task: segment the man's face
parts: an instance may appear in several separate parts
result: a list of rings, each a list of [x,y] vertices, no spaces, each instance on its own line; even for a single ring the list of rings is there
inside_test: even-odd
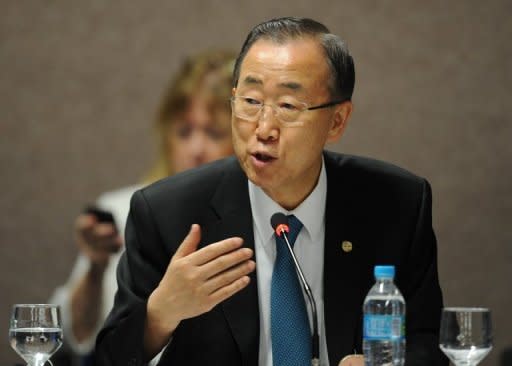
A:
[[[232,115],[233,143],[236,155],[249,179],[264,190],[271,198],[285,208],[293,209],[303,201],[315,186],[321,169],[322,151],[326,142],[337,140],[341,135],[351,110],[351,102],[346,102],[334,107],[302,112],[299,118],[302,125],[293,127],[283,126],[275,116],[274,112],[270,106],[265,106],[258,121],[250,122]],[[278,44],[270,40],[261,39],[255,42],[246,55],[241,65],[239,81],[232,95],[252,98],[268,105],[283,105],[287,103],[303,102],[311,107],[331,101],[331,97],[328,88],[328,81],[331,75],[322,47],[316,39],[306,38],[289,41],[283,44]]]

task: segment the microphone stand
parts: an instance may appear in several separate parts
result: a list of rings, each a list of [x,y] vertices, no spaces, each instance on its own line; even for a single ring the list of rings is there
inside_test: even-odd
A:
[[[312,342],[312,355],[311,366],[320,366],[319,351],[318,319],[316,305],[312,292],[306,280],[301,268],[290,244],[285,230],[281,227],[281,233],[284,238],[295,265],[295,267],[305,291],[311,308],[312,316],[313,327]]]

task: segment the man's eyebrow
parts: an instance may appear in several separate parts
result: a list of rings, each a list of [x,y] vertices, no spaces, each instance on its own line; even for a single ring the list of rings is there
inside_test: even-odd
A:
[[[303,89],[303,88],[302,84],[295,82],[282,82],[284,83],[279,83],[278,86],[283,88],[290,89],[295,91]]]
[[[263,84],[262,80],[255,77],[248,75],[250,76],[246,76],[243,81],[244,84],[256,84],[260,85]]]
[[[301,84],[297,82],[290,81],[288,82],[282,82],[278,84],[278,87],[288,89],[295,91],[302,90],[303,88],[302,84]],[[262,85],[263,81],[259,78],[249,75],[244,78],[243,83],[247,85]]]

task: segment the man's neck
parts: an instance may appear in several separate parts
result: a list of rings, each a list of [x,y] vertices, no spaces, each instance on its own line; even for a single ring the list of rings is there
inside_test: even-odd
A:
[[[284,188],[280,187],[276,189],[268,188],[267,189],[263,188],[262,189],[271,199],[285,209],[291,211],[298,207],[311,193],[315,188],[317,186],[323,163],[321,161],[317,170],[311,178],[305,177],[301,179],[296,179],[296,185],[285,185]],[[305,184],[303,183],[308,181],[311,183]]]

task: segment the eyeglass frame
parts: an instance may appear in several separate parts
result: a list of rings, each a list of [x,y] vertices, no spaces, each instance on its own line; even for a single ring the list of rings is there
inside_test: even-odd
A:
[[[300,110],[299,114],[306,111],[316,110],[331,107],[345,102],[348,99],[340,99],[338,100],[332,100],[328,102],[315,106],[308,107],[308,104],[304,102],[297,102],[304,106],[304,109]],[[291,122],[287,122],[283,121],[278,117],[279,122],[285,125],[292,126],[297,126],[302,125],[302,122],[298,121]],[[276,112],[275,110],[276,104],[261,103],[260,108],[257,114],[261,113],[265,105],[272,107],[271,108],[276,116]],[[237,98],[246,98],[255,99],[245,96],[231,96],[230,99],[232,105]],[[236,116],[250,122],[256,122],[261,116],[253,121],[245,119],[242,117]]]

